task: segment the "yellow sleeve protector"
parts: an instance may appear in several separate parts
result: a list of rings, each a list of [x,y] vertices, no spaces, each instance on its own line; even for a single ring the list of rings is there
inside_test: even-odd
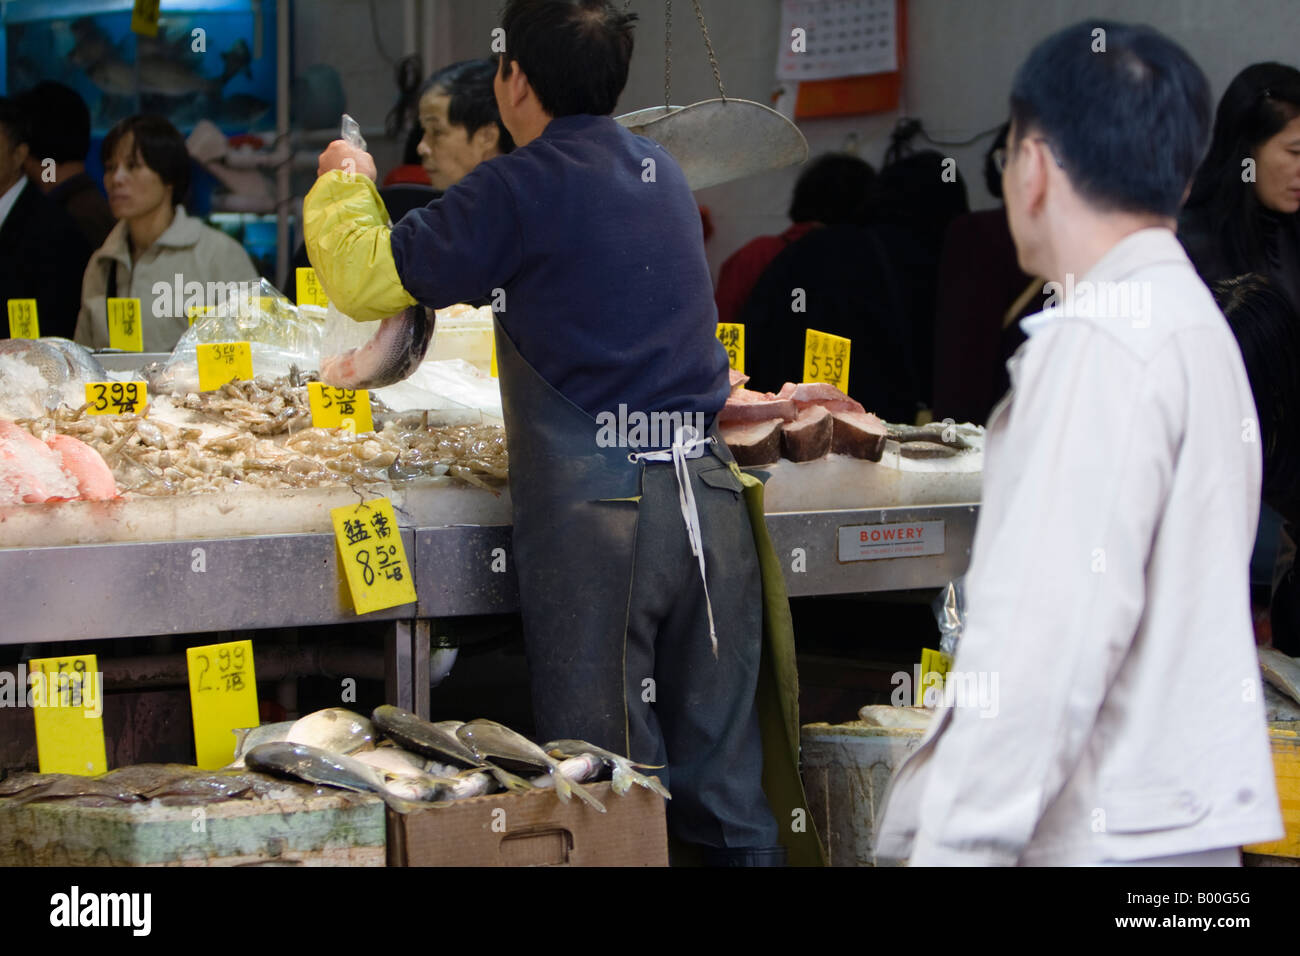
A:
[[[388,213],[372,181],[364,176],[335,169],[319,178],[305,199],[303,208],[304,236],[308,255],[320,283],[332,302],[340,311],[358,321],[372,321],[395,315],[417,302],[404,288],[398,275],[391,247]]]

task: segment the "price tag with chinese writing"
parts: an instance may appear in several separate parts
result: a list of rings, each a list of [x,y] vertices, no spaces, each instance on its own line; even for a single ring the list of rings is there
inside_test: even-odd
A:
[[[313,305],[327,308],[329,301],[328,296],[320,285],[314,268],[308,267],[296,268],[297,300],[298,305]]]
[[[216,314],[217,309],[216,306],[204,305],[191,305],[186,310],[189,325],[192,326],[198,317],[206,315]]]
[[[96,655],[82,655],[61,658],[31,659],[28,665],[29,699],[33,709],[40,772],[90,776],[105,773],[107,769],[106,752],[102,723],[103,695],[102,675],[98,672]]]
[[[151,37],[156,37],[159,29],[160,10],[160,0],[135,0],[132,13],[131,26],[132,32]]]
[[[213,391],[233,380],[253,380],[253,370],[250,344],[246,342],[231,343],[199,344],[196,348],[200,385],[200,391]]]
[[[36,339],[40,337],[36,299],[9,299],[7,304],[10,338],[15,339]]]
[[[384,497],[356,506],[350,505],[330,510],[341,559],[355,610],[360,614],[416,602],[416,593],[391,502]]]
[[[127,352],[143,352],[143,336],[140,301],[138,298],[108,298],[107,303],[107,321],[111,348]]]
[[[331,387],[319,382],[312,382],[308,386],[313,428],[345,428],[358,434],[374,432],[369,392],[365,390],[353,390]]]
[[[490,366],[490,376],[494,378],[499,378],[497,355],[496,337],[494,328],[493,333],[493,339]]]
[[[232,731],[239,728],[255,727],[260,724],[251,640],[188,648],[187,657],[197,766],[204,769],[219,769],[233,761],[237,740]]]
[[[849,339],[808,328],[806,336],[803,382],[821,382],[833,385],[847,394],[849,381],[849,366],[851,343]]]
[[[716,336],[726,349],[730,368],[743,374],[745,370],[745,360],[744,325],[737,323],[720,323],[717,327]]]
[[[937,650],[927,648],[922,650],[919,685],[916,689],[915,706],[936,707],[943,701],[944,683],[952,662],[950,656]]]
[[[85,412],[90,415],[128,414],[140,414],[147,404],[147,385],[142,382],[104,382],[88,383],[84,386],[87,405]]]

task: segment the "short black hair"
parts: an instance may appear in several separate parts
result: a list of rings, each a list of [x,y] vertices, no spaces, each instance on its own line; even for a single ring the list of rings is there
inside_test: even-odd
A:
[[[518,61],[545,111],[553,117],[584,114],[611,115],[626,84],[634,44],[633,27],[638,15],[619,11],[607,0],[509,0],[502,17],[507,52],[501,55],[503,76],[510,77],[513,63]]]
[[[828,153],[818,158],[807,167],[798,178],[789,210],[789,217],[794,223],[815,222],[827,225],[854,224],[863,222],[875,173],[870,164],[859,158],[845,153]]]
[[[1032,133],[1043,135],[1079,195],[1102,210],[1175,216],[1203,154],[1208,138],[1212,102],[1208,80],[1184,49],[1150,27],[1109,21],[1084,21],[1059,31],[1037,45],[1015,75],[1010,100],[1016,143]]]
[[[874,181],[868,216],[869,222],[891,224],[906,228],[912,235],[937,253],[948,225],[954,218],[969,212],[968,195],[964,179],[954,161],[932,148],[913,152],[883,166]]]
[[[42,159],[51,158],[57,162],[84,161],[90,149],[91,119],[89,110],[84,100],[75,90],[63,84],[45,80],[17,97],[18,103],[26,116],[30,131],[29,145],[32,155]]]
[[[159,175],[164,184],[173,187],[173,205],[182,204],[189,190],[191,175],[191,163],[185,140],[177,129],[164,117],[150,114],[138,114],[119,121],[108,133],[101,147],[101,162],[107,170],[119,142],[129,133],[132,137],[136,153],[147,166]]]
[[[472,137],[478,130],[493,123],[499,132],[498,149],[503,154],[511,152],[515,146],[513,139],[501,120],[494,90],[494,81],[497,71],[496,64],[490,59],[462,61],[440,69],[431,76],[420,90],[420,99],[435,89],[449,95],[448,120],[452,125],[465,127],[467,137]]]
[[[8,97],[0,97],[0,128],[4,129],[5,134],[14,147],[27,142],[30,150],[30,134],[25,114],[15,99]]]

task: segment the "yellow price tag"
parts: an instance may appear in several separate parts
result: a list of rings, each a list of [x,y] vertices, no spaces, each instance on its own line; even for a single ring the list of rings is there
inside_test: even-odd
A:
[[[745,370],[745,354],[744,325],[737,323],[718,323],[716,335],[727,351],[729,365],[731,369],[743,374]]]
[[[31,659],[28,666],[29,696],[33,709],[40,772],[91,776],[107,772],[106,751],[102,724],[103,696],[102,675],[98,672],[96,655],[83,655],[60,658]]]
[[[308,267],[301,267],[296,269],[297,305],[313,305],[327,308],[329,301],[328,296],[320,285],[314,268]]]
[[[197,360],[200,383],[200,391],[213,391],[234,380],[250,380],[254,377],[251,354],[251,348],[248,342],[201,344],[196,346]]]
[[[8,299],[7,304],[10,338],[15,339],[36,339],[40,337],[36,299]]]
[[[361,614],[416,602],[416,593],[391,502],[385,498],[378,498],[357,506],[350,505],[330,510],[340,557],[356,613]]]
[[[928,648],[922,650],[920,679],[916,692],[916,706],[934,707],[943,701],[944,684],[952,662],[950,655]]]
[[[127,352],[143,352],[143,334],[140,302],[139,298],[108,298],[107,303],[107,321],[111,348]]]
[[[85,390],[87,407],[84,412],[89,415],[140,414],[148,403],[147,386],[144,382],[106,382],[86,383]]]
[[[358,434],[362,434],[374,431],[369,392],[365,390],[353,390],[331,387],[319,382],[308,383],[308,388],[313,427],[324,428],[345,428]]]
[[[187,316],[189,325],[192,327],[197,318],[201,316],[216,314],[217,310],[217,306],[203,305],[192,305],[187,308]]]
[[[259,726],[259,716],[252,641],[242,641],[188,648],[187,659],[197,766],[204,769],[219,769],[233,761],[236,743],[234,729]]]
[[[156,38],[159,29],[160,9],[160,0],[135,0],[132,13],[131,26],[132,32]]]
[[[803,382],[821,382],[833,385],[848,394],[851,341],[847,338],[808,329],[806,335]]]
[[[490,376],[494,378],[499,378],[499,373],[497,355],[496,336],[494,327],[492,349],[490,364]]]

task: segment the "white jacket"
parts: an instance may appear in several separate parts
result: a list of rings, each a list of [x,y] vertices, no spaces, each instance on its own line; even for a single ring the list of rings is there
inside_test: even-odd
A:
[[[877,853],[919,864],[1060,865],[1135,860],[1278,839],[1283,835],[1251,623],[1247,571],[1258,517],[1261,453],[1255,409],[1240,354],[1226,322],[1171,231],[1153,228],[1134,233],[1113,247],[1085,278],[1091,291],[1133,293],[1127,314],[1109,317],[1078,299],[1077,308],[1048,311],[1024,321],[1031,337],[1010,361],[1012,389],[991,416],[986,437],[984,496],[967,579],[968,623],[952,667],[968,685],[980,674],[998,691],[995,706],[947,706],[894,778],[878,832]]]
[[[83,277],[82,302],[75,333],[75,341],[93,350],[109,347],[106,298],[110,269],[117,269],[117,297],[140,299],[144,352],[170,352],[190,325],[184,307],[193,293],[185,291],[188,284],[197,282],[205,288],[204,304],[214,304],[222,299],[206,294],[208,283],[258,282],[259,276],[248,254],[236,240],[190,216],[178,204],[172,223],[135,263],[131,261],[125,221],[119,221],[99,249],[92,254]],[[175,288],[178,275],[180,279],[179,310]],[[226,294],[224,289],[214,290],[217,296]]]

